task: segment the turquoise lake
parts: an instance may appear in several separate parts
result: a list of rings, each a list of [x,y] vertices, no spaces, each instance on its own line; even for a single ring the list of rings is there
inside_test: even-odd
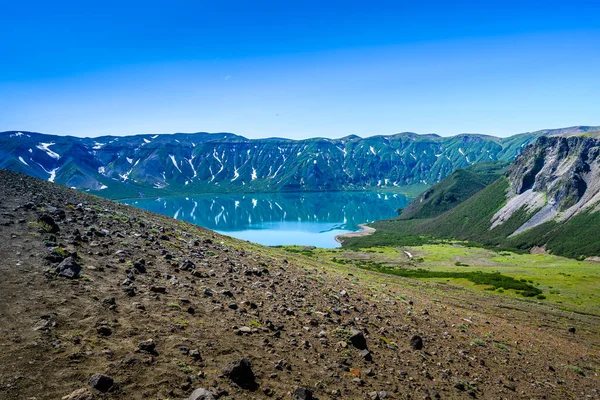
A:
[[[368,192],[303,192],[298,193],[203,194],[199,195],[150,199],[137,199],[122,201],[127,204],[185,221],[237,238],[269,246],[278,245],[301,245],[331,248],[340,246],[334,239],[338,235],[359,230],[359,224],[390,218],[397,215],[397,209],[405,207],[410,199],[400,194]]]

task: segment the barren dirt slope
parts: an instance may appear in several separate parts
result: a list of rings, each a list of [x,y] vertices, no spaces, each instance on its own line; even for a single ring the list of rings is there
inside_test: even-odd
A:
[[[435,288],[416,282],[318,263],[310,259],[224,237],[204,229],[21,175],[0,170],[0,399],[259,399],[264,398],[425,399],[429,398],[582,399],[599,397],[598,318],[566,313],[535,304],[469,294],[449,289]]]

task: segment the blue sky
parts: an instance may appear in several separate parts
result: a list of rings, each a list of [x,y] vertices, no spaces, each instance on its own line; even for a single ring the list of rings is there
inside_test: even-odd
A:
[[[600,125],[600,1],[374,1],[245,1],[93,2],[59,0],[18,2],[0,5],[0,130],[24,130],[85,136],[208,131],[233,132],[250,138],[275,136],[295,138],[385,134],[408,131],[449,135],[471,131],[502,136],[538,129],[576,125]]]

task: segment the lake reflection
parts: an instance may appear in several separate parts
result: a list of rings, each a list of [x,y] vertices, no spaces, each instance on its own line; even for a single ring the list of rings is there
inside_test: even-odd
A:
[[[123,201],[124,203],[182,220],[234,237],[266,245],[282,245],[286,244],[309,245],[320,247],[339,247],[334,237],[340,234],[359,230],[358,224],[394,217],[397,209],[405,207],[409,200],[401,194],[365,192],[310,192],[304,193],[215,194],[149,199],[139,199]]]

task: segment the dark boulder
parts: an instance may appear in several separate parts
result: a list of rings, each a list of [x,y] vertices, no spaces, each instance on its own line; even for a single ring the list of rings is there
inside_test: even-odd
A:
[[[134,269],[139,273],[145,273],[146,271],[146,263],[144,259],[140,259],[136,261],[135,261],[133,265]]]
[[[74,261],[72,257],[69,257],[64,260],[56,267],[55,271],[57,275],[70,279],[76,279],[80,277],[81,270],[81,266],[75,261]]]
[[[252,391],[256,390],[258,386],[255,380],[256,378],[252,369],[251,361],[246,358],[242,358],[244,359],[236,360],[229,364],[223,371],[222,375],[228,378],[233,382],[242,388]]]
[[[38,219],[38,224],[40,224],[42,229],[47,232],[50,233],[57,233],[61,230],[57,224],[51,216],[47,214],[42,214]]]
[[[292,395],[292,399],[295,400],[314,400],[313,392],[309,389],[304,387],[298,387],[293,391]]]
[[[147,339],[149,340],[144,341],[139,344],[139,350],[140,350],[147,353],[155,355],[159,355],[158,354],[156,350],[156,346],[155,342],[151,339]]]
[[[411,338],[410,343],[410,347],[414,350],[421,350],[423,347],[423,341],[421,337],[417,335],[415,335]]]
[[[114,388],[115,384],[113,378],[100,374],[94,374],[89,381],[90,386],[95,389],[101,392],[105,393],[110,391]]]
[[[349,339],[350,343],[355,347],[360,350],[364,350],[367,349],[367,344],[366,339],[364,335],[361,331],[356,330],[352,330],[351,335]]]

